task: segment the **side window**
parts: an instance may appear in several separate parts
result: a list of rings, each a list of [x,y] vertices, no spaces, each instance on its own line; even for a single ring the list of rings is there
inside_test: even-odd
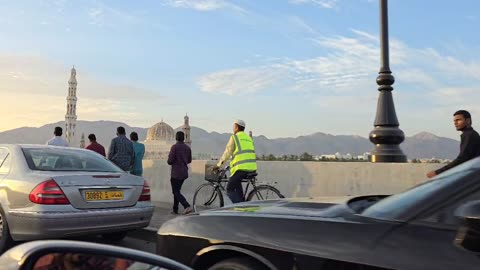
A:
[[[4,148],[0,148],[0,166],[2,166],[3,162],[8,154],[8,150]]]
[[[7,158],[8,154],[9,154],[8,150],[4,148],[0,148],[0,174],[8,173],[10,166],[10,158]],[[6,173],[5,171],[6,169]]]
[[[477,190],[465,196],[460,199],[455,201],[440,209],[439,209],[433,214],[427,217],[420,219],[428,222],[441,223],[451,225],[458,225],[458,219],[454,215],[455,210],[462,205],[470,201],[476,200],[480,200],[480,190]]]
[[[11,157],[10,155],[6,155],[8,156],[4,159],[3,163],[0,168],[0,174],[7,174],[10,170],[11,161]]]

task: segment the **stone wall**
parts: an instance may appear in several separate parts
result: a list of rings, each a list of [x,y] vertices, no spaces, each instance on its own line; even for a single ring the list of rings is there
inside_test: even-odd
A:
[[[318,162],[258,161],[259,181],[273,184],[287,197],[304,197],[335,196],[377,194],[390,194],[399,192],[426,180],[425,176],[428,171],[439,168],[442,164],[402,163],[335,162]],[[144,160],[144,176],[151,185],[152,201],[161,202],[172,202],[172,197],[170,183],[170,169],[165,160]],[[204,168],[207,161],[194,161],[190,166],[190,177],[183,186],[182,192],[190,203],[196,188],[204,182]]]

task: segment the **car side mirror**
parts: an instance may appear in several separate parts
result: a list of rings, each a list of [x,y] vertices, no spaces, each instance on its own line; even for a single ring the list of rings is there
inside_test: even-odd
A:
[[[480,200],[476,200],[467,203],[459,207],[455,212],[455,216],[461,220],[459,230],[458,228],[457,234],[454,241],[456,245],[470,251],[475,252],[480,252]]]
[[[13,248],[4,253],[0,258],[0,264],[4,270],[69,270],[73,269],[78,270],[102,270],[106,269],[125,270],[193,270],[188,267],[169,259],[145,252],[114,246],[84,242],[74,241],[50,240],[52,241],[38,241],[26,243]]]

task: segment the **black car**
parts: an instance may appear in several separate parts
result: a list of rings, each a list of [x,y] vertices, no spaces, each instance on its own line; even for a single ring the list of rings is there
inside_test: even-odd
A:
[[[257,270],[358,269],[402,269],[435,270],[480,269],[480,157],[452,169],[431,180],[398,194],[390,196],[362,196],[336,203],[312,199],[286,199],[271,201],[251,202],[177,218],[166,223],[159,229],[157,250],[160,255],[168,257],[199,270],[253,269]]]

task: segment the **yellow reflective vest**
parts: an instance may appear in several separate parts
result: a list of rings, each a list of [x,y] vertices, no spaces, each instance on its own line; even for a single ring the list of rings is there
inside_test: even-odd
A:
[[[243,132],[238,132],[232,136],[235,144],[235,150],[232,159],[230,163],[230,171],[231,175],[234,175],[236,171],[240,170],[243,171],[256,171],[257,169],[255,149],[254,144],[252,138]]]

